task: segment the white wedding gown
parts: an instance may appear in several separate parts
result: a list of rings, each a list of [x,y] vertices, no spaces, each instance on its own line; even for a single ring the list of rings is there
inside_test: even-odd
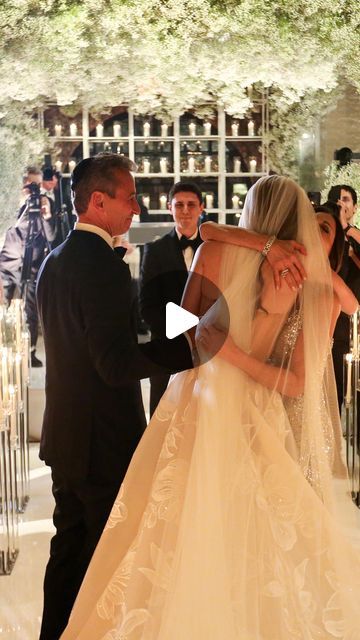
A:
[[[309,227],[299,236],[309,248],[306,266],[309,278],[299,298],[300,324],[290,312],[281,317],[275,346],[265,321],[257,324],[257,332],[262,332],[264,361],[276,353],[277,362],[290,367],[291,357],[288,347],[280,354],[286,330],[294,341],[303,331],[305,372],[305,387],[301,399],[301,415],[296,411],[296,430],[301,424],[301,436],[294,434],[282,396],[274,389],[268,389],[218,357],[193,370],[174,376],[136,451],[80,591],[63,640],[360,640],[360,559],[340,528],[329,458],[328,427],[330,408],[323,384],[329,345],[329,321],[332,291],[326,259],[310,251],[320,241],[310,212]],[[221,287],[230,313],[230,334],[243,349],[250,350],[254,315],[258,298],[260,258],[255,252],[227,246],[222,255]],[[207,315],[221,321],[222,301],[212,306]],[[350,497],[344,496],[345,511],[353,512]]]

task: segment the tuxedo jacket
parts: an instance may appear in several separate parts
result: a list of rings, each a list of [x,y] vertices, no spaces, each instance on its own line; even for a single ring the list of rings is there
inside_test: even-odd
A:
[[[358,257],[360,254],[360,246],[352,237],[350,242],[345,244],[345,248],[343,262],[339,275],[344,281],[354,294],[360,303],[360,271],[358,267],[349,255],[350,245]],[[341,312],[337,321],[334,332],[334,342],[340,342],[345,344],[345,349],[349,349],[350,331],[350,318],[346,313]]]
[[[165,321],[166,315],[165,310],[167,302],[172,302],[179,305],[181,301],[188,274],[188,272],[178,237],[175,229],[154,242],[145,244],[141,268],[140,289],[140,309],[142,317],[149,326],[153,337],[165,337]],[[198,233],[197,246],[201,245],[202,241]]]
[[[68,478],[85,479],[99,483],[121,481],[146,424],[139,380],[159,373],[180,371],[192,367],[190,348],[184,335],[172,340],[153,341],[142,345],[137,344],[131,318],[132,294],[130,271],[120,256],[99,236],[91,232],[76,230],[71,232],[65,241],[50,253],[40,269],[37,287],[37,298],[46,351],[46,402],[39,455],[49,465]]]

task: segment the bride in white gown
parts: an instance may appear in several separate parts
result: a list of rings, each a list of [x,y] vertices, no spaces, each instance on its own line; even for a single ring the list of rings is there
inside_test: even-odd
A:
[[[216,301],[206,279],[190,278],[183,303],[186,308],[202,317],[199,345],[207,344],[208,327],[221,328],[228,309],[230,314],[230,337],[220,353],[194,370],[177,374],[171,382],[136,451],[76,601],[62,640],[359,640],[360,559],[341,529],[340,518],[352,513],[351,498],[339,495],[332,471],[338,423],[332,421],[333,388],[327,366],[331,328],[339,306],[326,253],[322,249],[316,218],[304,192],[290,179],[275,176],[260,179],[248,193],[241,223],[250,230],[297,240],[305,245],[307,280],[299,295],[284,285],[276,290],[259,253],[228,244],[206,242],[197,253],[195,270],[218,285],[224,296]],[[295,401],[296,438],[293,434],[294,414],[289,408],[289,397]]]

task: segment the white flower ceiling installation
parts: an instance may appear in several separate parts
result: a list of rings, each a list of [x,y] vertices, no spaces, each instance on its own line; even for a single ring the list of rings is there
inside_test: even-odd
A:
[[[25,164],[44,148],[44,137],[30,117],[33,110],[50,103],[71,106],[75,112],[85,105],[93,113],[104,111],[106,107],[129,104],[137,114],[154,114],[166,121],[190,108],[203,117],[210,113],[216,104],[222,105],[229,114],[241,117],[250,108],[247,87],[268,88],[271,96],[272,130],[270,141],[273,167],[296,177],[294,150],[299,128],[323,113],[333,101],[334,91],[339,83],[345,81],[360,89],[360,14],[357,0],[174,0],[2,0],[0,10],[0,122],[3,144],[1,166],[2,182],[8,184],[20,176]],[[3,189],[0,193],[0,206],[10,211],[13,207]]]

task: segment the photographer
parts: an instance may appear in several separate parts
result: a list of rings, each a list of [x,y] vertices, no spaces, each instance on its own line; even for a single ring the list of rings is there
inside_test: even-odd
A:
[[[36,357],[36,346],[38,335],[38,317],[35,296],[36,277],[41,264],[50,249],[50,245],[54,238],[54,225],[50,202],[47,196],[41,194],[40,185],[42,178],[42,172],[33,167],[29,166],[22,191],[21,201],[16,223],[7,230],[3,247],[0,253],[0,272],[4,290],[4,300],[8,305],[13,298],[23,297],[25,301],[25,308],[31,341],[31,366],[36,367],[42,367],[42,362]]]

